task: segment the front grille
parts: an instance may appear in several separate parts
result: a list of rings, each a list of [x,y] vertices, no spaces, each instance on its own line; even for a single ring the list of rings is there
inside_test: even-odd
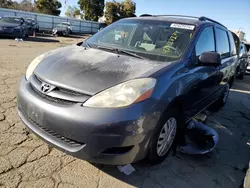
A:
[[[66,100],[53,97],[47,95],[42,93],[43,92],[38,91],[35,87],[32,87],[37,94],[43,98],[45,98],[45,99],[58,104],[61,104],[70,105],[78,103],[76,102]]]
[[[86,145],[83,143],[79,143],[72,140],[64,137],[57,133],[52,130],[49,129],[43,126],[38,124],[28,117],[27,116],[25,113],[26,119],[27,117],[29,121],[33,124],[38,127],[42,130],[48,134],[52,137],[54,137],[54,138],[59,140],[73,147],[76,147]]]
[[[53,90],[57,90],[63,93],[72,94],[70,95],[80,96],[85,94],[83,94],[72,90],[64,89],[66,88],[57,87]],[[40,83],[44,82],[42,79],[35,75],[36,81],[37,79]]]
[[[44,81],[35,75],[34,77],[37,79],[35,80],[37,80],[41,83]]]
[[[78,92],[66,89],[57,87],[58,90],[63,93],[67,93],[72,95],[79,96],[83,95],[83,94]]]

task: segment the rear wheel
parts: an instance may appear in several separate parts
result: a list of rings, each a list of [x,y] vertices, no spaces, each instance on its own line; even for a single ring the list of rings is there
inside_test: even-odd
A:
[[[242,71],[239,76],[236,78],[243,80],[244,78],[244,73]]]
[[[159,122],[157,126],[157,128],[154,135],[152,136],[148,154],[147,159],[149,163],[153,164],[157,164],[161,162],[167,157],[173,146],[176,146],[177,136],[179,132],[179,128],[181,127],[181,123],[183,120],[176,109],[169,109],[163,116]]]
[[[243,80],[244,78],[245,72],[239,68],[238,67],[237,72],[236,78]]]

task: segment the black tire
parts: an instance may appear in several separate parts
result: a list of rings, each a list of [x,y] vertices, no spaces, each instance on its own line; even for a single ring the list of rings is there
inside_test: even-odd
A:
[[[217,112],[219,110],[224,106],[225,106],[226,103],[228,99],[228,97],[230,90],[230,85],[227,83],[224,89],[220,98],[212,104],[209,108],[209,110],[213,112]]]
[[[243,73],[242,71],[237,78],[241,80],[243,80],[245,75],[244,71]]]
[[[155,133],[153,135],[150,142],[148,154],[146,158],[147,162],[150,164],[155,165],[153,164],[158,164],[165,160],[165,159],[169,154],[171,150],[176,150],[177,144],[184,140],[184,116],[180,115],[180,110],[174,109],[169,109],[160,119],[156,127]],[[176,128],[176,134],[173,141],[168,150],[164,155],[160,156],[157,151],[158,142],[160,135],[161,132],[166,122],[172,118],[175,118],[177,127]]]
[[[242,71],[239,76],[237,78],[241,80],[245,79],[244,78],[244,73]]]
[[[242,71],[241,70],[239,67],[237,70],[236,78],[241,80],[245,79],[244,78],[245,73]]]

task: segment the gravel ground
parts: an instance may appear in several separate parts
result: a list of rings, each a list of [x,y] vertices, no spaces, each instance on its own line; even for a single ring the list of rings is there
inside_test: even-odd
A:
[[[221,137],[218,146],[212,153],[201,156],[196,156],[186,155],[179,153],[170,157],[161,164],[154,166],[149,166],[140,162],[134,165],[137,171],[128,177],[118,171],[116,167],[100,165],[94,165],[84,161],[76,159],[48,146],[28,131],[18,118],[16,110],[16,92],[20,76],[25,73],[27,66],[35,57],[44,52],[79,41],[82,39],[70,38],[48,38],[32,39],[28,41],[22,42],[17,42],[11,39],[0,39],[0,187],[21,188],[51,188],[55,187],[62,188],[90,188],[141,187],[156,188],[160,187],[175,188],[232,188],[237,188],[241,185],[250,156],[250,148],[246,144],[250,136],[250,76],[241,81],[236,82],[230,94],[229,100],[227,104],[220,112],[210,115],[207,120],[207,124],[216,129]]]

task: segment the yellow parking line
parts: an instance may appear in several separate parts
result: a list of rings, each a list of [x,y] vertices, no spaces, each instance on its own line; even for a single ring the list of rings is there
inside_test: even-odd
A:
[[[231,89],[231,91],[239,92],[243,93],[250,94],[250,91],[241,90],[235,89]]]

